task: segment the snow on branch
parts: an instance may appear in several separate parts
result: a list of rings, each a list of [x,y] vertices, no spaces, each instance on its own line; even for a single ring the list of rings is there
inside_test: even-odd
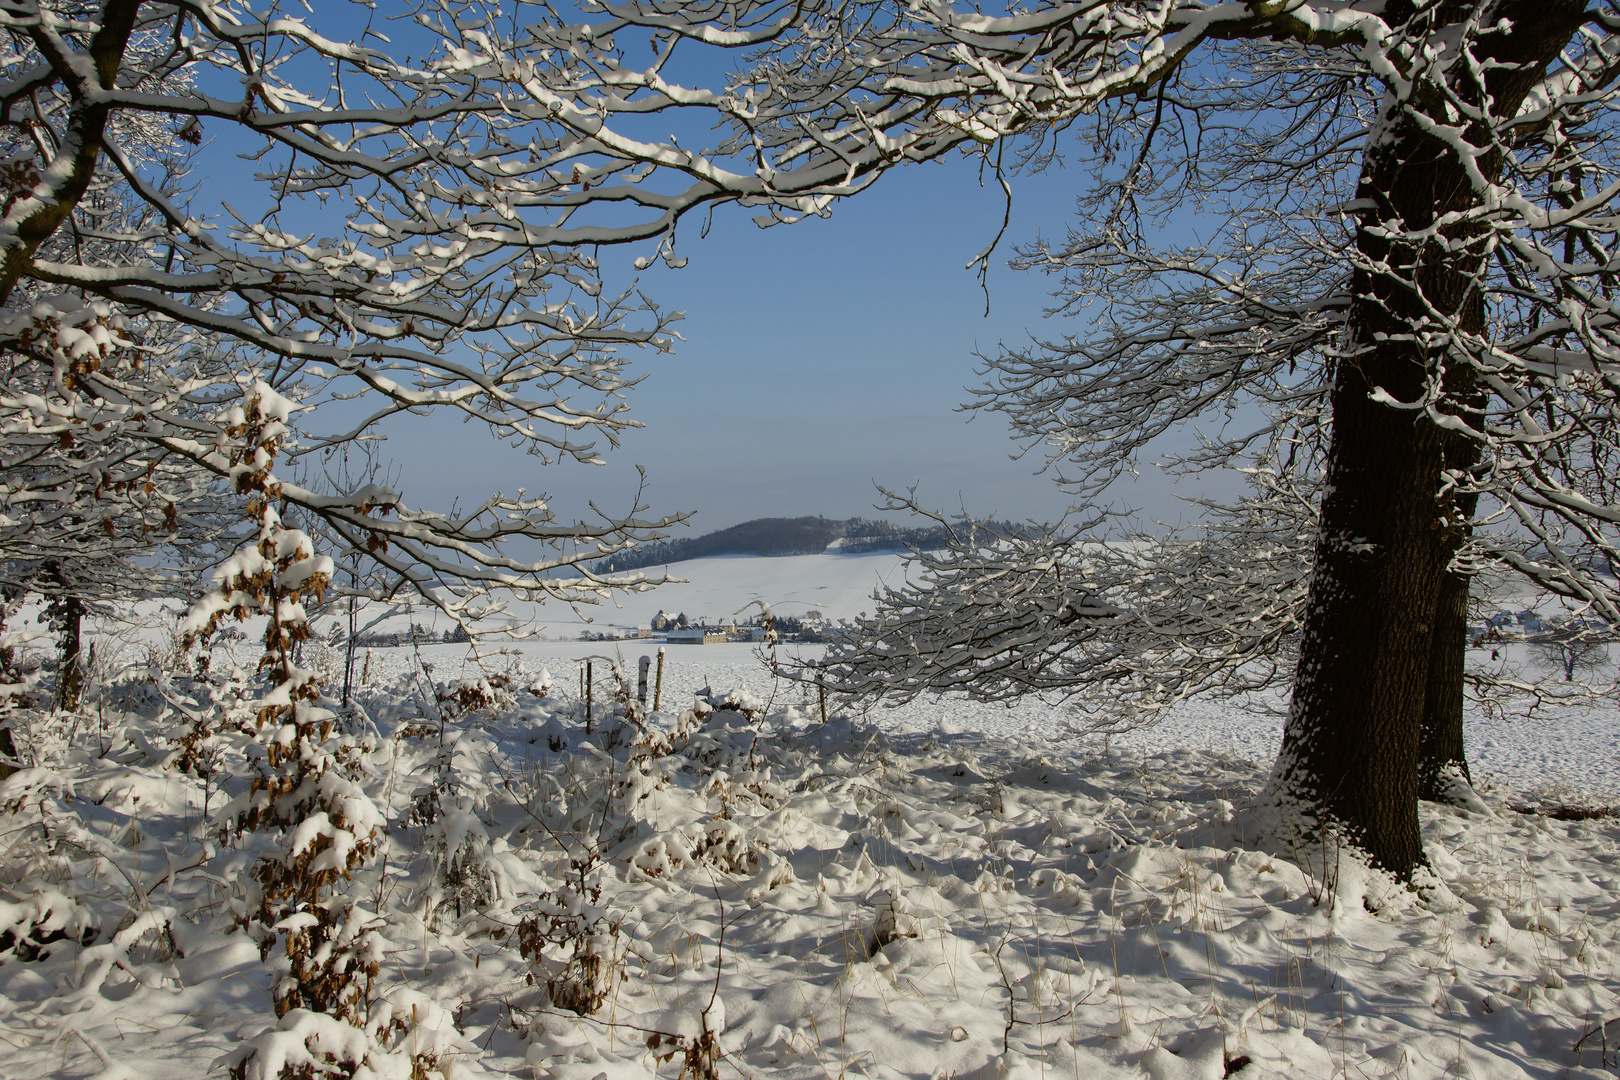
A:
[[[1087,539],[1080,527],[1018,535],[987,534],[969,523],[946,549],[913,553],[906,583],[876,593],[877,614],[860,618],[799,675],[852,698],[904,703],[924,694],[963,693],[977,700],[1010,700],[1030,693],[1074,705],[1079,727],[1095,731],[1118,731],[1150,724],[1183,699],[1207,692],[1236,695],[1280,685],[1288,679],[1308,578],[1314,521],[1300,510],[1311,505],[1278,480],[1236,508],[1221,511],[1197,534],[1142,535],[1108,542]]]

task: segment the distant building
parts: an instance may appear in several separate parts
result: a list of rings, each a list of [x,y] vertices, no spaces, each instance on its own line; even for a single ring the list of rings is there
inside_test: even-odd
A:
[[[668,634],[667,641],[676,644],[693,644],[702,645],[723,643],[727,642],[728,637],[725,633],[699,629],[685,629],[672,631]]]
[[[648,627],[635,627],[611,626],[601,630],[589,630],[581,632],[578,640],[585,641],[612,641],[650,639],[653,631]]]
[[[1490,636],[1500,640],[1513,641],[1522,640],[1530,633],[1535,633],[1540,626],[1540,620],[1534,611],[1514,612],[1498,611],[1488,616],[1486,622]]]

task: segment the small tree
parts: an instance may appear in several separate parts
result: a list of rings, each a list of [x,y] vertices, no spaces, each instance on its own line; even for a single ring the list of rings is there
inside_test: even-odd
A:
[[[1553,633],[1548,639],[1536,642],[1533,648],[1543,662],[1561,673],[1564,681],[1573,682],[1577,673],[1591,675],[1609,663],[1609,643],[1589,634],[1577,631]]]
[[[212,633],[223,618],[265,617],[264,654],[258,667],[265,682],[250,734],[256,772],[249,790],[224,810],[239,831],[280,829],[283,849],[260,860],[251,874],[257,889],[240,913],[267,955],[281,937],[289,963],[289,975],[272,992],[278,1017],[303,1008],[364,1029],[372,980],[382,959],[373,922],[350,891],[339,888],[373,855],[383,818],[358,781],[365,771],[365,745],[339,731],[333,714],[319,706],[315,673],[295,664],[296,645],[311,636],[303,599],[318,596],[330,585],[332,561],[316,554],[307,533],[285,527],[274,505],[281,489],[271,470],[296,406],[260,382],[231,432],[238,442],[231,454],[237,489],[248,497],[247,514],[257,526],[257,536],[216,571],[214,589],[194,606],[183,626],[189,639]]]

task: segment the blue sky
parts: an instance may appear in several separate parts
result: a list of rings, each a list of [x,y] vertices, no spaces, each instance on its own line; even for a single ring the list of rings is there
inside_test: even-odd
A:
[[[1004,208],[999,188],[980,186],[974,163],[960,159],[903,169],[835,208],[830,218],[761,230],[741,208],[720,208],[705,240],[688,221],[677,244],[688,265],[677,272],[658,265],[638,275],[642,287],[658,304],[685,311],[675,355],[647,353],[635,361],[648,378],[631,392],[632,415],[647,426],[627,434],[604,468],[565,465],[542,468],[517,451],[487,443],[480,430],[446,420],[423,420],[392,436],[384,453],[402,467],[409,496],[432,505],[494,487],[549,492],[560,515],[577,516],[592,498],[605,510],[624,509],[634,492],[636,464],[647,468],[652,509],[694,511],[692,529],[701,533],[760,516],[872,515],[877,483],[896,488],[915,484],[925,505],[1005,518],[1055,520],[1069,501],[1038,469],[1038,453],[1018,461],[1001,417],[958,412],[977,377],[975,351],[1081,329],[1075,320],[1042,319],[1056,279],[1006,269],[1011,244],[1065,229],[1082,174],[1075,169],[1014,178],[1014,216],[989,278],[990,311],[976,275],[963,267],[995,234]],[[1164,478],[1149,465],[1138,482],[1119,486],[1117,499],[1159,519],[1185,516]],[[632,279],[630,251],[604,256],[610,287]]]
[[[873,480],[897,486],[920,482],[929,501],[1000,515],[1051,517],[1062,510],[1062,496],[1027,465],[1006,460],[1012,447],[1000,418],[955,413],[974,377],[972,350],[1021,337],[1040,317],[1046,283],[1001,269],[992,275],[990,318],[976,276],[962,267],[993,235],[1001,213],[999,193],[979,189],[974,170],[959,162],[910,170],[835,208],[832,218],[761,230],[738,208],[720,208],[706,240],[689,221],[677,243],[687,267],[673,271],[658,264],[638,276],[643,290],[659,304],[686,312],[675,328],[684,338],[672,356],[646,352],[635,363],[648,378],[631,392],[632,414],[647,427],[628,434],[606,468],[555,467],[535,472],[520,454],[484,457],[480,473],[502,487],[521,483],[556,494],[562,509],[598,494],[610,501],[634,482],[633,465],[646,466],[655,507],[697,511],[696,528],[717,528],[753,517],[822,513],[839,517],[868,512],[876,496]],[[457,484],[464,452],[477,455],[472,428],[425,422],[432,439],[393,439],[390,451],[422,494]],[[605,254],[610,289],[634,276],[627,253]]]
[[[1056,279],[1006,269],[1013,245],[1067,228],[1085,171],[1058,168],[1015,178],[1012,220],[989,275],[989,312],[977,274],[964,268],[999,228],[1005,203],[993,179],[982,186],[976,160],[954,158],[892,172],[864,194],[836,205],[830,218],[761,230],[745,209],[720,206],[704,239],[697,219],[684,222],[677,241],[686,267],[632,270],[636,249],[601,252],[609,292],[635,281],[658,305],[686,313],[675,328],[684,338],[673,355],[645,352],[634,363],[646,379],[630,393],[631,415],[646,426],[628,433],[603,468],[568,463],[550,467],[450,417],[414,418],[390,425],[382,454],[398,471],[408,502],[438,508],[478,502],[493,490],[545,492],[561,518],[589,517],[591,500],[609,514],[629,510],[640,465],[648,472],[647,500],[653,513],[692,512],[697,534],[761,516],[872,514],[878,485],[916,488],[925,506],[1001,518],[1056,520],[1069,500],[1043,475],[1039,452],[1017,461],[1002,418],[958,411],[978,379],[974,351],[1081,331],[1076,320],[1043,320]],[[1145,463],[1140,480],[1116,488],[1115,503],[1140,508],[1146,517],[1173,520],[1188,516],[1159,471]],[[230,132],[211,130],[210,165],[199,196],[217,198],[251,176],[254,163],[231,159]],[[330,204],[316,215],[342,212]]]

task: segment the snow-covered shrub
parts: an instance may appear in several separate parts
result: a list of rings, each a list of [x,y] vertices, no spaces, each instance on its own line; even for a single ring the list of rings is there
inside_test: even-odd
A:
[[[205,802],[209,787],[222,770],[222,763],[230,738],[250,735],[256,729],[257,699],[247,673],[234,664],[218,669],[208,665],[205,677],[190,680],[183,686],[160,670],[154,671],[154,683],[163,701],[159,722],[173,715],[183,722],[168,733],[169,741],[175,748],[166,762],[170,767],[203,780],[205,787]]]
[[[917,938],[928,932],[944,933],[949,926],[939,917],[920,913],[915,900],[902,889],[881,889],[872,894],[870,901],[874,909],[873,923],[866,942],[868,955],[874,955],[894,941],[905,938]]]
[[[410,1064],[409,1080],[425,1080],[426,1069],[440,1069],[447,1078],[452,1074],[447,1066],[453,1050],[471,1049],[457,1031],[452,1014],[431,998],[407,987],[398,987],[391,990],[373,1006],[371,1021],[378,1041],[395,1060],[403,1059]]]
[[[84,1000],[99,993],[116,971],[121,973],[149,988],[161,984],[162,977],[152,972],[143,958],[167,961],[173,957],[172,925],[177,916],[176,910],[167,906],[149,906],[138,912],[129,912],[111,940],[79,950],[73,961],[77,986],[69,1000]]]
[[[63,841],[70,841],[81,831],[66,805],[73,793],[72,781],[63,773],[51,768],[32,767],[14,771],[0,783],[0,822],[4,826],[4,834],[11,838],[0,861],[0,883],[29,890],[44,881],[55,881],[71,873],[60,849]]]
[[[0,854],[0,962],[48,960],[60,947],[76,950],[93,942],[104,925],[112,929],[113,910],[91,908],[81,890],[84,865],[75,866],[75,859],[112,859],[121,854],[118,845],[86,826],[73,809],[84,804],[69,773],[58,769],[37,767],[17,770],[0,782],[0,834],[8,838]]]
[[[585,1016],[598,1013],[624,978],[628,942],[621,930],[623,918],[601,906],[602,887],[592,884],[582,888],[565,886],[538,899],[516,929],[520,954],[533,963],[553,1005]]]
[[[370,1080],[426,1080],[429,1069],[449,1075],[447,1064],[452,1052],[470,1049],[456,1031],[451,1014],[426,995],[400,987],[375,1004],[369,1027],[365,1030],[321,1013],[303,1009],[289,1010],[274,1028],[249,1039],[213,1064],[226,1067],[234,1080],[314,1080],[319,1077],[353,1077],[364,1075]]]
[[[154,671],[174,676],[186,673],[191,667],[191,652],[196,642],[188,637],[183,627],[177,622],[163,624],[160,628],[161,637],[156,641],[150,641],[145,644],[146,666]],[[206,653],[198,657],[198,663],[207,668]]]
[[[361,1060],[348,1051],[371,1037],[363,1030],[382,956],[376,918],[342,888],[375,852],[384,818],[359,781],[366,775],[368,744],[339,730],[335,714],[319,706],[317,673],[294,663],[297,644],[312,635],[302,601],[306,595],[319,598],[330,582],[332,561],[316,554],[307,534],[284,525],[272,504],[280,487],[270,470],[294,405],[262,382],[230,431],[242,438],[233,458],[235,486],[251,495],[248,511],[259,533],[216,572],[214,589],[194,606],[183,626],[188,641],[210,633],[224,617],[266,616],[264,654],[258,666],[270,685],[255,704],[253,741],[245,746],[254,774],[248,789],[225,808],[224,815],[239,833],[280,830],[280,850],[263,857],[250,872],[254,885],[236,913],[267,957],[279,937],[284,943],[288,972],[271,990],[276,1011],[283,1020],[305,1010],[321,1019],[307,1021],[319,1043],[336,1038],[344,1052],[322,1051],[358,1069]],[[276,1059],[238,1056],[231,1065],[237,1075],[305,1076],[310,1066],[280,1043],[265,1044],[258,1053],[283,1055]]]
[[[0,889],[0,962],[10,959],[29,961],[39,958],[44,948],[56,942],[69,941],[84,943],[94,939],[96,932],[93,914],[76,900],[53,888],[37,886],[25,895]]]
[[[526,686],[528,692],[540,698],[546,698],[550,696],[554,683],[554,678],[548,668],[542,667],[539,672]]]
[[[433,758],[432,779],[413,795],[405,824],[423,829],[419,848],[431,865],[431,878],[423,896],[424,918],[437,927],[448,913],[457,919],[470,912],[483,911],[497,895],[499,872],[491,861],[490,836],[478,814],[487,807],[488,790],[479,777],[480,763],[459,766],[457,758],[477,753],[478,737],[464,727],[455,726],[456,719],[488,710],[491,715],[510,702],[510,681],[498,676],[453,683],[434,692],[441,719],[437,725],[414,722],[403,723],[395,732],[397,738],[439,736],[439,746]]]
[[[434,863],[434,884],[428,895],[428,906],[437,913],[451,909],[458,920],[467,911],[484,909],[495,897],[496,881],[490,858],[490,840],[486,830],[474,811],[472,799],[465,796],[441,795],[436,818],[428,828],[427,844]]]
[[[697,696],[715,712],[737,712],[749,723],[755,723],[765,714],[766,702],[755,694],[743,687],[737,687],[724,694],[718,694],[706,687]]]
[[[657,1032],[648,1037],[647,1046],[659,1064],[668,1063],[678,1056],[681,1060],[681,1078],[690,1077],[694,1080],[719,1080],[718,1064],[721,1056],[717,1034],[705,1027],[695,1034]]]
[[[646,727],[631,748],[613,786],[609,837],[625,838],[615,855],[628,863],[633,879],[671,879],[682,871],[700,866],[732,876],[752,879],[748,892],[759,894],[795,879],[793,869],[756,825],[758,815],[780,807],[786,794],[772,779],[758,724],[764,703],[743,689],[724,695],[701,693],[668,731]],[[688,789],[699,800],[681,799],[659,808],[657,828],[652,826],[657,793],[668,786],[677,772],[688,774]]]
[[[421,848],[431,864],[431,879],[424,895],[424,917],[437,926],[448,912],[459,920],[466,912],[484,910],[495,897],[497,889],[497,872],[491,863],[489,834],[478,816],[478,801],[457,772],[455,761],[464,734],[449,732],[435,757],[434,779],[414,796],[406,823],[423,829]]]
[[[6,624],[13,619],[20,605],[21,593],[0,596],[0,780],[22,765],[33,763],[24,761],[24,740],[14,733],[18,723],[17,711],[34,708],[41,703],[38,663],[27,663],[20,651],[23,645],[47,637],[43,631],[6,631]]]
[[[693,708],[693,733],[685,753],[693,762],[701,763],[711,769],[702,786],[703,792],[719,799],[721,815],[730,817],[736,799],[771,810],[780,805],[784,794],[771,778],[771,768],[761,750],[760,722],[766,703],[745,689],[737,688],[724,695],[709,693],[699,697]]]
[[[487,673],[478,678],[453,681],[435,690],[435,695],[441,713],[447,721],[479,713],[490,716],[510,708],[515,698],[513,678],[503,673]]]
[[[682,828],[669,829],[642,843],[630,857],[631,866],[641,875],[650,878],[667,877],[682,868],[704,864],[736,876],[752,875],[772,862],[769,847],[734,821],[717,818],[709,821],[696,821]]]
[[[664,883],[661,887],[713,889],[719,881],[737,881],[751,902],[795,878],[790,863],[773,848],[766,816],[783,793],[769,778],[767,739],[761,739],[763,702],[745,692],[700,696],[668,726],[645,714],[632,691],[621,691],[595,722],[595,733],[564,753],[566,763],[535,770],[524,810],[534,825],[529,835],[556,849],[552,864],[566,880],[520,911],[519,944],[554,1007],[586,1015],[602,1009],[625,977],[625,959],[633,944],[621,918],[600,900],[606,881],[619,875],[599,872],[607,861],[623,863],[631,881]],[[670,1054],[697,1061],[709,1053],[702,1029],[684,1033],[655,1028],[667,1041],[659,1045]],[[563,720],[549,716],[544,732],[564,722],[582,723],[584,717],[567,710]]]

